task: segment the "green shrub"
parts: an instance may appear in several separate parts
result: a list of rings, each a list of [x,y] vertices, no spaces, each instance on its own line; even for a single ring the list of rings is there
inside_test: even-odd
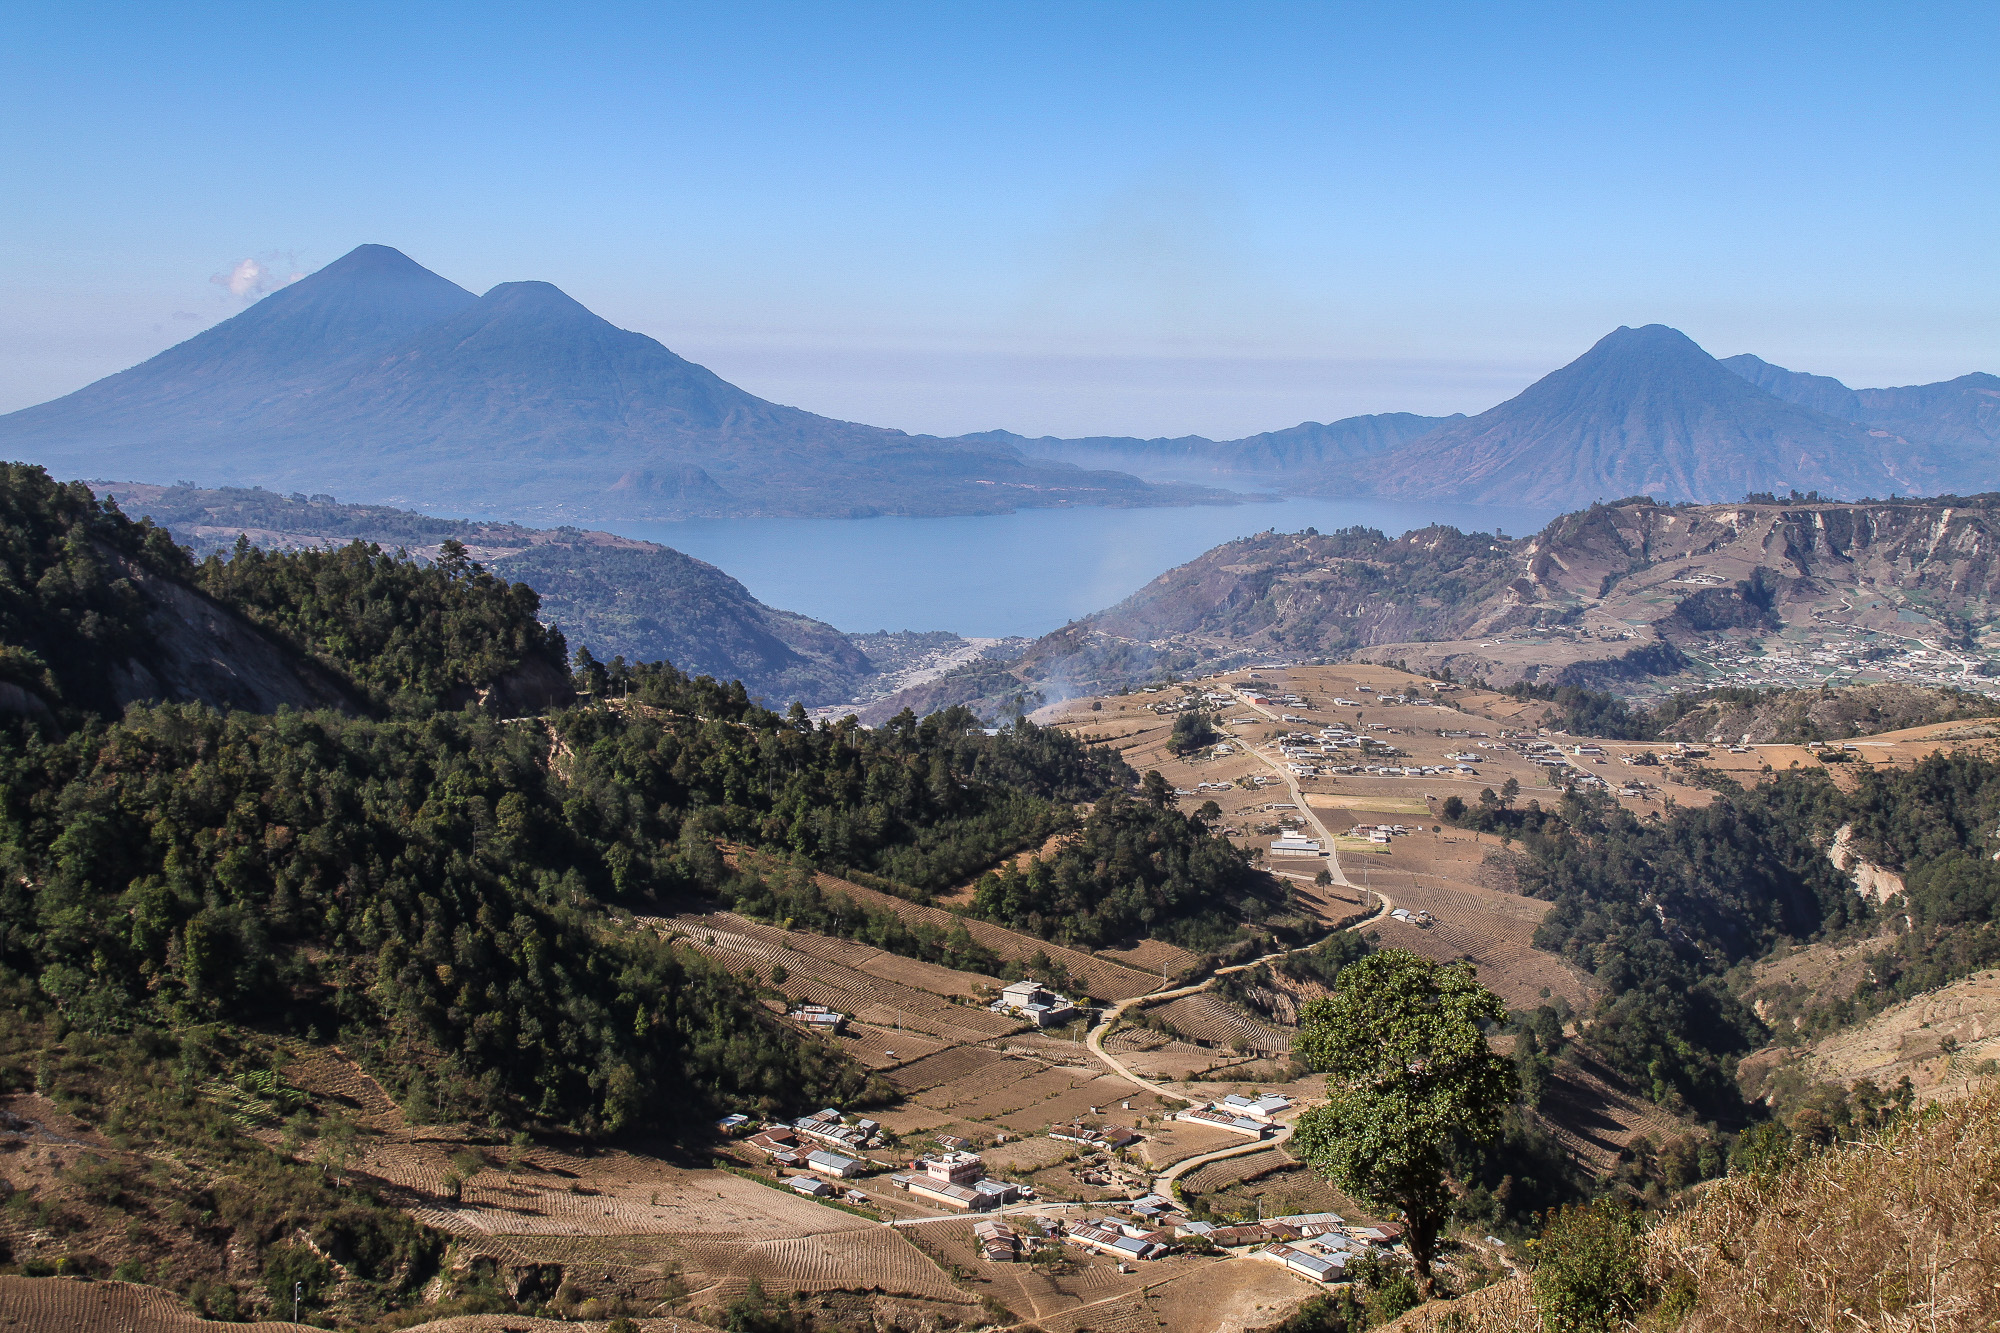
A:
[[[263,1279],[267,1290],[278,1307],[289,1313],[296,1290],[306,1304],[317,1304],[335,1275],[326,1260],[308,1246],[288,1243],[274,1246],[268,1251],[263,1272]]]
[[[1638,1218],[1628,1209],[1613,1203],[1568,1206],[1551,1214],[1535,1245],[1536,1261],[1531,1280],[1547,1333],[1610,1333],[1640,1308],[1647,1296],[1641,1266]]]

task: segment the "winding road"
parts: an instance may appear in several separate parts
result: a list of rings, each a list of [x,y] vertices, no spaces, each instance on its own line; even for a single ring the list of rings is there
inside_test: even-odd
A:
[[[1218,968],[1202,981],[1170,989],[1162,989],[1121,1000],[1104,1010],[1085,1036],[1085,1045],[1091,1055],[1114,1073],[1139,1088],[1160,1097],[1192,1105],[1201,1100],[1141,1076],[1104,1048],[1103,1042],[1129,1007],[1179,998],[1206,990],[1221,976],[1243,971],[1319,945],[1332,934],[1304,945],[1263,955],[1249,962]],[[1327,867],[1334,883],[1378,899],[1376,911],[1341,928],[1357,931],[1384,918],[1395,905],[1382,891],[1353,885],[1341,868],[1332,835],[1317,812],[1309,805],[1295,775],[1282,763],[1257,746],[1245,745],[1246,749],[1284,781],[1300,814],[1315,829],[1327,853]],[[1291,1138],[1293,1126],[1287,1122],[1271,1137],[1185,1158],[1170,1165],[1155,1176],[1154,1191],[1170,1196],[1175,1180],[1207,1163],[1264,1150]],[[1283,721],[1265,706],[1245,704],[1274,722]]]

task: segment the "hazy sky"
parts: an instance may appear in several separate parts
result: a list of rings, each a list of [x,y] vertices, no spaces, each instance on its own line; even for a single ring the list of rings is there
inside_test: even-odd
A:
[[[1370,410],[1479,411],[1622,324],[1671,322],[1718,355],[1743,351],[1866,386],[2000,370],[2000,5],[1252,5],[1240,3],[597,6],[62,6],[14,2],[0,17],[0,411],[50,398],[144,358],[362,242],[386,242],[472,290],[538,277],[758,393],[824,413],[912,430],[1239,434]]]

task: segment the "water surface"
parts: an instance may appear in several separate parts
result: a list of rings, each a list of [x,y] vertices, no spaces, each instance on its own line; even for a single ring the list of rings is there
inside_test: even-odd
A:
[[[1009,514],[927,518],[699,520],[680,522],[608,522],[590,525],[674,547],[720,567],[769,605],[813,616],[848,632],[946,629],[970,636],[1034,636],[1116,603],[1164,572],[1227,540],[1268,530],[1335,529],[1360,524],[1395,534],[1440,521],[1467,531],[1502,531],[1516,536],[1537,530],[1558,511],[1515,507],[1293,498],[1274,503],[1135,509],[1031,509]]]

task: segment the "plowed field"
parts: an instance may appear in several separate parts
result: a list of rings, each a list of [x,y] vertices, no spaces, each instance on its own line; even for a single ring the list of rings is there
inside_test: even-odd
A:
[[[768,1286],[801,1290],[858,1289],[880,1288],[893,1294],[962,1301],[963,1295],[938,1267],[895,1229],[877,1228],[871,1230],[756,1242],[745,1246],[730,1265],[729,1276],[755,1277]]]
[[[263,1330],[267,1333],[307,1333],[308,1326],[285,1321],[250,1324],[219,1322],[200,1318],[164,1290],[120,1282],[0,1276],[0,1324],[17,1333],[244,1333],[248,1330]]]
[[[1187,1037],[1232,1048],[1270,1053],[1282,1053],[1291,1049],[1291,1034],[1260,1021],[1236,1004],[1206,992],[1180,998],[1148,1010],[1152,1016],[1170,1024],[1178,1032]]]
[[[1386,918],[1368,928],[1380,934],[1382,943],[1441,961],[1468,959],[1476,966],[1480,981],[1500,995],[1512,1009],[1545,1003],[1544,989],[1582,1008],[1591,994],[1583,976],[1559,956],[1532,947],[1533,931],[1550,908],[1547,902],[1462,884],[1451,884],[1430,875],[1376,871],[1370,879],[1394,900],[1395,906],[1434,913],[1436,923],[1423,928]]]

